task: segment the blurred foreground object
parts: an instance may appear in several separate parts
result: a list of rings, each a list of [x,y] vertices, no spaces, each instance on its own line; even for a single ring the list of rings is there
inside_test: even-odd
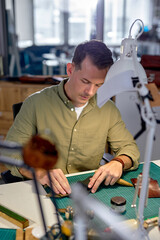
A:
[[[38,135],[36,135],[31,138],[24,147],[23,150],[23,158],[25,163],[30,166],[34,168],[42,168],[46,170],[49,170],[53,168],[56,163],[58,159],[58,153],[54,144],[53,144],[48,140],[43,138]]]

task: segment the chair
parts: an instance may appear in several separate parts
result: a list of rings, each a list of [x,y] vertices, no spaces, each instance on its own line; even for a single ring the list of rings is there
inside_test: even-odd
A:
[[[8,183],[19,182],[23,180],[22,178],[15,176],[12,175],[10,170],[6,170],[6,171],[1,172],[1,176],[3,181],[5,182],[3,183]],[[19,111],[23,103],[24,102],[18,102],[20,103],[13,104],[12,108],[13,112],[13,118],[14,120]]]
[[[12,175],[10,170],[5,170],[7,171],[1,172],[2,181],[3,179],[4,183],[9,184],[7,183],[19,182],[23,180],[22,178],[15,176]]]
[[[13,114],[13,118],[14,120],[19,111],[23,103],[24,102],[20,102],[12,105]]]

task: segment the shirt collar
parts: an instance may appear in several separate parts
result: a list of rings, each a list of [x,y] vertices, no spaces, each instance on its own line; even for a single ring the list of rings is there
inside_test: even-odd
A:
[[[63,82],[62,80],[58,86],[58,92],[60,97],[66,106],[70,108],[74,108],[75,107],[71,101],[69,100],[64,91],[64,87],[65,83],[69,80],[68,79],[64,79]],[[90,104],[90,106],[95,107],[97,102],[97,94],[91,98],[88,103],[86,107],[87,108]]]

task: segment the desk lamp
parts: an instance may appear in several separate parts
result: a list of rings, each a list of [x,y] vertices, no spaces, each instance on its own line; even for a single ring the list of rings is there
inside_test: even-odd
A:
[[[104,103],[108,101],[113,96],[123,92],[130,91],[137,91],[133,82],[138,81],[143,84],[148,82],[147,81],[147,77],[145,72],[141,64],[138,62],[137,57],[137,38],[142,34],[144,26],[143,26],[143,22],[139,19],[135,20],[130,29],[129,33],[129,37],[122,40],[120,51],[120,59],[119,59],[112,65],[107,74],[106,77],[105,81],[102,87],[98,89],[97,99],[97,103],[99,107],[102,107]],[[133,26],[136,21],[141,21],[143,27],[142,27],[141,31],[135,39],[133,39],[131,35],[131,31]]]
[[[147,83],[147,78],[145,72],[143,68],[137,59],[137,39],[143,32],[144,28],[144,24],[140,19],[136,19],[131,26],[129,33],[129,37],[124,39],[121,44],[121,48],[120,59],[113,64],[109,70],[106,77],[105,82],[99,89],[97,93],[97,103],[99,107],[102,107],[109,99],[117,94],[128,91],[136,92],[137,100],[140,106],[140,112],[142,117],[146,124],[147,130],[146,146],[145,151],[144,162],[142,174],[142,183],[137,214],[137,221],[139,224],[137,231],[142,235],[142,239],[148,238],[146,231],[143,226],[144,218],[144,209],[148,195],[149,172],[150,168],[150,163],[153,145],[154,133],[155,135],[156,121],[155,116],[151,108],[150,103],[150,96],[149,91],[145,84]],[[132,38],[131,33],[133,25],[138,21],[141,22],[141,30],[135,39]]]

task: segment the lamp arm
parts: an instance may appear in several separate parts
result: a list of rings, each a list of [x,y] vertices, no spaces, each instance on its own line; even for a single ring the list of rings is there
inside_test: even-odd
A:
[[[142,29],[141,30],[137,36],[136,39],[138,39],[142,34],[144,30],[144,24],[142,20],[140,19],[136,19],[132,24],[129,31],[129,38],[133,37],[131,36],[131,32],[134,24],[138,21],[140,21],[142,25]]]
[[[22,151],[23,146],[20,144],[14,142],[8,141],[0,141],[0,148],[12,150],[17,151]]]
[[[3,155],[5,156],[1,155],[4,154],[7,149],[7,153],[10,152],[14,151],[22,153],[23,147],[22,145],[14,142],[8,141],[0,141],[0,161],[1,163],[15,166],[21,168],[23,167],[27,169],[32,169],[27,165],[24,163],[25,162],[19,159],[19,160]]]
[[[22,160],[18,160],[13,158],[11,158],[7,156],[0,156],[0,162],[4,164],[13,165],[17,167],[22,168],[22,167],[28,169],[29,169],[29,166],[25,164],[24,163]]]
[[[138,230],[142,236],[142,237],[147,236],[147,234],[143,226],[144,218],[144,209],[148,192],[148,182],[149,176],[150,164],[152,153],[154,136],[155,134],[156,124],[156,120],[150,104],[148,95],[149,91],[145,85],[143,80],[138,70],[138,64],[134,48],[133,49],[132,54],[136,77],[138,77],[139,82],[137,83],[135,87],[139,95],[139,96],[141,115],[143,119],[146,123],[147,129],[147,136],[145,149],[144,164],[143,163],[142,177],[141,190],[140,194],[138,210],[137,217],[139,223],[139,227]]]
[[[151,157],[152,156],[153,142],[155,133],[156,125],[156,120],[153,111],[152,111],[148,97],[143,94],[144,92],[146,95],[147,90],[146,86],[143,84],[138,84],[138,85],[137,89],[141,97],[140,99],[141,99],[140,105],[142,118],[143,118],[146,123],[147,127],[147,137],[145,151],[144,162],[142,174],[142,186],[140,195],[138,212],[138,216],[137,216],[141,226],[143,225],[144,218],[143,215],[146,198],[148,190],[148,182],[150,165]]]
[[[153,112],[151,108],[148,96],[148,90],[144,83],[138,83],[136,84],[136,88],[138,92],[139,96],[140,106],[141,115],[146,124],[147,128],[147,136],[145,149],[144,164],[143,163],[142,177],[141,190],[140,194],[138,210],[137,217],[139,223],[139,227],[138,232],[139,230],[143,237],[146,236],[146,232],[143,226],[144,218],[144,209],[146,201],[148,190],[148,184],[149,174],[150,164],[152,153],[154,136],[155,134],[156,124],[156,120]]]

